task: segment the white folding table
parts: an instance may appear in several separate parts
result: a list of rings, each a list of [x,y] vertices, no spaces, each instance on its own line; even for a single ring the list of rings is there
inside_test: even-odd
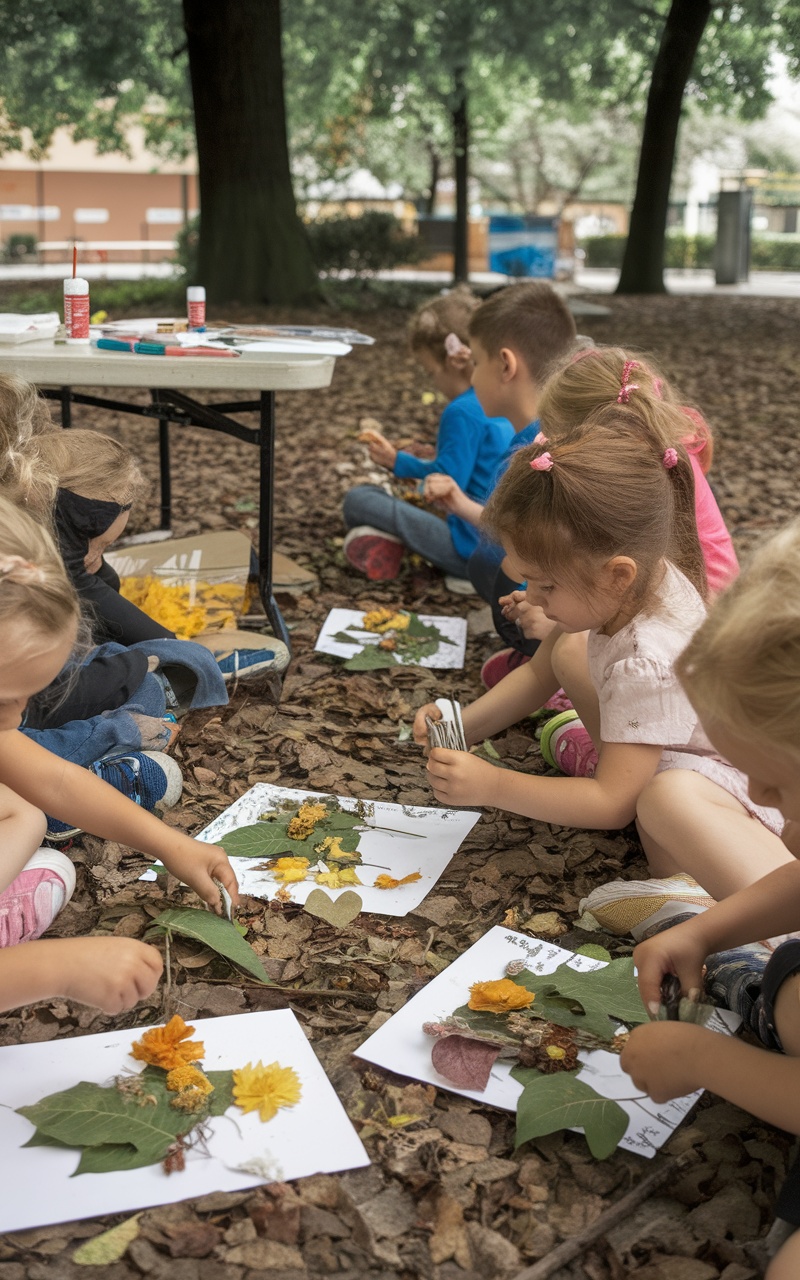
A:
[[[275,424],[275,391],[324,388],[330,384],[336,357],[311,354],[242,355],[236,358],[144,355],[38,341],[0,347],[0,373],[14,373],[37,385],[45,396],[60,403],[62,427],[70,428],[72,404],[85,404],[158,420],[161,493],[161,529],[171,528],[171,490],[169,448],[169,424],[203,427],[257,445],[260,455],[258,560],[260,596],[274,634],[289,646],[289,635],[274,596],[272,579]],[[147,406],[72,390],[76,387],[148,388],[152,400]],[[195,398],[198,392],[240,392],[257,391],[258,399],[203,402]],[[259,427],[251,427],[230,415],[258,411],[260,415]]]

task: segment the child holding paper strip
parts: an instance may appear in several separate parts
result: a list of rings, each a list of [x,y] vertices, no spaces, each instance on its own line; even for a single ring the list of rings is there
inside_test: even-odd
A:
[[[800,938],[796,935],[769,952],[758,940],[799,929],[800,921],[800,861],[792,859],[757,882],[699,914],[687,914],[679,898],[665,903],[634,953],[642,997],[652,1014],[657,1010],[663,977],[676,974],[686,995],[696,996],[703,985],[713,1001],[737,1012],[765,1048],[737,1042],[694,1025],[660,1021],[634,1030],[621,1058],[624,1069],[658,1104],[704,1087],[782,1129],[800,1135]],[[676,665],[682,684],[715,748],[748,775],[750,796],[758,803],[777,806],[787,820],[787,836],[796,830],[800,819],[800,522],[795,521],[758,550],[740,579],[718,600]],[[779,1197],[777,1213],[796,1229],[767,1270],[768,1280],[796,1280],[800,1263],[800,1160],[796,1162]],[[617,887],[645,899],[650,883],[619,882]]]
[[[194,889],[207,904],[220,911],[220,897],[215,878],[236,898],[236,878],[223,850],[194,840],[166,825],[89,772],[62,760],[27,739],[18,730],[28,699],[58,675],[74,646],[79,616],[78,601],[50,535],[23,512],[0,497],[0,850],[0,1004],[6,1008],[49,995],[67,995],[115,1013],[153,989],[161,963],[154,949],[122,939],[86,939],[41,943],[37,941],[75,891],[75,871],[69,859],[56,851],[38,848],[45,833],[44,810],[114,842],[143,850]]]

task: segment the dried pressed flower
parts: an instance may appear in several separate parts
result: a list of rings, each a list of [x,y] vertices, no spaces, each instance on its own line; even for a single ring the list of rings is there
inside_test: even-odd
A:
[[[365,613],[362,623],[362,629],[373,633],[382,634],[390,630],[404,630],[408,628],[410,621],[410,614],[387,608],[380,608]]]
[[[312,802],[304,802],[298,809],[296,814],[290,821],[287,828],[287,833],[290,838],[300,840],[307,839],[314,831],[316,824],[328,816],[328,810],[324,804]]]
[[[377,877],[374,883],[374,887],[385,890],[392,889],[417,881],[421,879],[421,874],[417,872],[409,874],[401,879],[396,879],[386,874],[382,874]]]
[[[175,1094],[170,1101],[170,1106],[174,1109],[190,1114],[197,1114],[205,1109],[208,1092],[204,1089],[193,1087]]]
[[[315,846],[315,852],[321,855],[326,862],[340,862],[344,861],[361,862],[361,856],[356,852],[342,849],[341,844],[342,836],[332,837],[328,835],[319,845]]]
[[[204,1055],[204,1043],[188,1039],[194,1032],[194,1027],[186,1025],[180,1015],[175,1015],[165,1026],[153,1028],[145,1032],[139,1041],[135,1041],[131,1049],[131,1055],[136,1059],[169,1071],[187,1063],[201,1060]]]
[[[205,1095],[213,1092],[214,1087],[203,1072],[198,1068],[187,1063],[168,1071],[166,1086],[169,1091],[177,1093],[192,1088],[200,1089]]]
[[[391,636],[386,636],[377,644],[379,649],[391,652],[395,651],[397,648],[397,640]]]
[[[507,978],[497,980],[474,983],[470,989],[469,1008],[478,1011],[504,1013],[529,1007],[534,1002],[534,994],[523,987]]]
[[[333,889],[337,889],[349,885],[360,885],[362,884],[353,868],[342,868],[336,870],[317,873],[314,878],[317,884],[321,884]]]
[[[260,1061],[254,1066],[249,1063],[244,1067],[233,1071],[233,1094],[236,1105],[246,1113],[257,1110],[263,1123],[272,1119],[280,1108],[294,1106],[301,1098],[301,1084],[297,1073],[292,1067],[283,1067],[277,1062],[264,1066]]]
[[[523,971],[526,967],[526,962],[520,959],[516,959],[507,963],[505,967],[505,973],[508,977],[512,977]]]
[[[310,863],[309,859],[301,857],[287,856],[276,859],[272,865],[273,874],[275,879],[283,884],[301,881],[305,879]]]
[[[544,1074],[550,1074],[562,1071],[574,1071],[578,1065],[578,1047],[573,1029],[550,1026],[539,1045],[526,1044],[520,1052],[519,1059],[521,1065],[534,1067]]]

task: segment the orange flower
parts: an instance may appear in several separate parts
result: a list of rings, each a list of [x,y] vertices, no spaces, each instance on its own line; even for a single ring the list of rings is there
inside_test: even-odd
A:
[[[202,1071],[187,1063],[174,1068],[168,1072],[166,1083],[167,1089],[172,1092],[181,1092],[188,1089],[198,1089],[204,1094],[209,1094],[214,1091],[214,1087]]]
[[[528,991],[520,985],[507,978],[496,980],[476,983],[471,986],[468,1007],[477,1011],[486,1011],[496,1013],[504,1013],[529,1007],[534,1002],[534,994]]]
[[[195,1029],[191,1026],[187,1026],[179,1015],[175,1015],[165,1026],[153,1028],[145,1032],[141,1038],[132,1045],[131,1054],[134,1058],[170,1071],[185,1064],[203,1059],[204,1053],[204,1043],[189,1040]]]
[[[393,889],[403,885],[417,881],[422,878],[420,873],[412,873],[401,879],[396,879],[386,874],[382,874],[377,877],[374,883],[374,887],[385,890],[389,889]]]

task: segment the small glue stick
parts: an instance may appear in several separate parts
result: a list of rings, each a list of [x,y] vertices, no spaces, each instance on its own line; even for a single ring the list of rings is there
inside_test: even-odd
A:
[[[67,344],[88,344],[90,340],[89,327],[90,311],[89,284],[87,280],[80,277],[71,277],[64,280],[64,318]]]
[[[204,331],[206,327],[206,292],[203,286],[189,286],[187,290],[187,305],[188,325],[189,331]]]

